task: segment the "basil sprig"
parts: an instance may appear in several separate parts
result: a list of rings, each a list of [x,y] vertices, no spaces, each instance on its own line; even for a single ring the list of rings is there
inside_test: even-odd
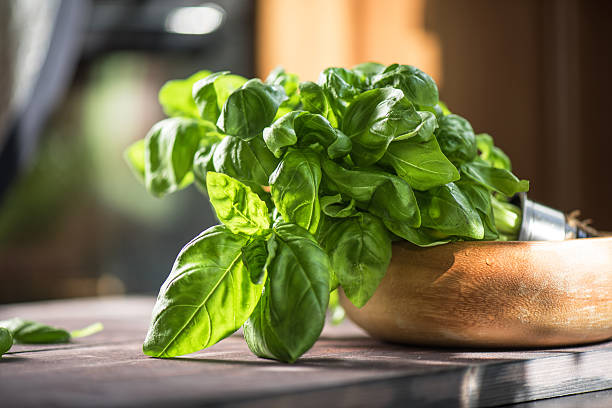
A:
[[[341,286],[349,300],[359,308],[367,303],[385,274],[391,258],[391,241],[405,240],[424,247],[462,240],[516,239],[521,215],[519,209],[508,202],[508,197],[528,189],[529,183],[512,175],[510,161],[487,134],[476,135],[470,123],[439,102],[436,81],[418,69],[409,65],[367,63],[352,68],[325,68],[317,82],[300,82],[297,76],[277,67],[264,82],[222,72],[201,71],[186,79],[170,81],[160,90],[159,101],[170,118],[155,124],[146,137],[126,149],[125,159],[150,193],[160,197],[194,184],[209,197],[221,223],[201,233],[183,248],[159,294],[143,351],[154,357],[170,357],[194,352],[212,345],[243,327],[248,347],[258,356],[292,363],[312,346],[323,328],[331,291]],[[337,292],[332,292],[333,308],[337,311]]]

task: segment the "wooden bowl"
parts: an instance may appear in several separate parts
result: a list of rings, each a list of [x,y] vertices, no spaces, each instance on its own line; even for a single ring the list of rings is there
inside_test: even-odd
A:
[[[612,337],[612,237],[546,242],[458,242],[430,248],[420,248],[406,242],[394,244],[392,260],[386,275],[374,295],[362,309],[355,308],[342,294],[341,302],[350,318],[373,337],[389,341],[425,345],[483,347],[543,347],[571,345],[601,341]]]

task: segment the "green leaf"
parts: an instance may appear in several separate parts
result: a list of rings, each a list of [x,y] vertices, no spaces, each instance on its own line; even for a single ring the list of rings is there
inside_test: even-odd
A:
[[[330,217],[337,218],[343,218],[355,216],[359,213],[356,209],[356,204],[354,199],[350,199],[348,203],[343,200],[341,194],[337,194],[332,196],[324,196],[320,197],[321,210],[325,214]]]
[[[401,90],[390,88],[383,88],[365,92],[359,95],[349,106],[343,120],[342,130],[351,140],[353,144],[351,155],[354,162],[360,166],[370,165],[378,161],[384,154],[389,144],[395,139],[405,139],[416,135],[423,120],[414,107],[404,96]]]
[[[334,225],[321,244],[330,256],[332,268],[338,279],[341,286],[349,300],[357,307],[364,306],[374,293],[385,274],[389,265],[391,257],[391,240],[384,225],[378,218],[366,213],[361,213],[357,216],[336,221]]]
[[[70,337],[74,339],[75,338],[80,338],[87,337],[102,331],[104,328],[103,324],[101,322],[97,322],[90,325],[80,329],[74,330],[70,332]]]
[[[128,146],[124,152],[124,158],[131,170],[138,180],[144,184],[145,180],[145,139],[141,139]]]
[[[392,64],[379,74],[373,78],[373,87],[377,88],[390,87],[396,88],[401,90],[409,101],[419,105],[432,106],[438,104],[438,90],[435,81],[428,75],[417,68],[407,65]]]
[[[416,228],[411,227],[407,224],[390,222],[391,221],[383,221],[388,230],[399,237],[421,247],[429,247],[444,244],[456,240],[455,238],[424,227]]]
[[[429,141],[421,142],[410,140],[391,143],[388,148],[380,163],[392,166],[398,175],[409,183],[414,188],[418,190],[426,190],[458,180],[460,176],[458,171],[442,152],[435,138],[431,138]]]
[[[269,176],[274,172],[280,160],[272,154],[261,137],[257,137],[246,142],[238,137],[226,136],[218,145],[215,149],[212,157],[214,170],[220,173],[224,173],[243,182],[251,182],[260,185],[268,185]]]
[[[145,138],[145,185],[148,191],[155,196],[160,197],[185,187],[193,179],[192,172],[193,159],[196,152],[204,139],[211,137],[216,140],[217,136],[210,136],[208,132],[210,128],[198,120],[183,118],[169,118],[161,121],[154,125]]]
[[[194,118],[199,118],[198,109],[192,97],[192,88],[195,83],[201,79],[209,76],[212,72],[204,70],[196,73],[186,79],[175,80],[171,80],[165,83],[159,92],[158,99],[166,115],[173,117],[178,116]]]
[[[477,154],[476,140],[473,129],[468,121],[460,116],[454,114],[450,114],[438,118],[438,128],[435,133],[438,142],[442,151],[452,163],[456,165],[473,160]]]
[[[222,71],[210,75],[196,82],[192,88],[192,95],[200,117],[205,120],[216,123],[219,117],[221,109],[232,92],[242,86],[247,80],[241,76],[229,74],[229,71]]]
[[[313,82],[308,81],[300,83],[299,88],[299,94],[303,109],[314,114],[319,114],[326,118],[334,128],[338,128],[338,121],[335,115],[328,99],[322,87]]]
[[[16,343],[31,344],[43,344],[66,343],[70,341],[70,335],[66,330],[50,326],[40,323],[32,321],[24,320],[20,318],[14,318],[10,320],[0,321],[0,326],[6,329],[10,332],[14,342]]]
[[[244,140],[249,140],[260,134],[264,128],[271,124],[274,119],[278,109],[282,102],[287,98],[282,87],[274,85],[267,85],[263,83],[258,79],[251,79],[238,89],[232,92],[223,106],[221,113],[217,122],[217,126],[226,134],[234,136]]]
[[[336,118],[338,118],[339,125],[348,106],[355,97],[365,89],[366,84],[362,81],[360,76],[348,69],[332,67],[322,71],[317,82],[322,88],[333,111]]]
[[[270,85],[282,86],[288,99],[282,102],[276,115],[275,119],[280,117],[289,112],[297,108],[300,104],[300,97],[298,93],[299,82],[299,78],[296,74],[288,73],[280,66],[271,71],[265,82]]]
[[[477,147],[480,152],[480,158],[490,163],[494,167],[511,171],[511,162],[507,155],[498,147],[494,146],[492,137],[485,133],[476,135],[476,141]]]
[[[313,237],[305,229],[293,224],[283,224],[276,227],[274,234],[268,244],[270,259],[267,265],[268,277],[264,292],[258,305],[244,327],[245,340],[253,353],[260,357],[276,359],[287,362],[293,362],[312,347],[322,331],[325,320],[325,315],[329,300],[329,275],[330,265],[328,256],[318,245]]]
[[[262,286],[253,284],[242,262],[242,248],[249,239],[242,235],[234,235],[226,226],[214,226],[205,231],[185,246],[179,254],[169,276],[162,286],[153,310],[152,320],[143,347],[144,354],[155,357],[172,357],[195,352],[212,345],[235,332],[252,313],[261,295]]]
[[[207,191],[218,218],[234,234],[245,234],[250,235],[263,234],[270,226],[270,222],[268,216],[268,209],[265,203],[248,187],[239,181],[222,173],[208,172],[206,176]]]
[[[268,257],[267,243],[265,238],[260,236],[256,236],[251,238],[248,242],[242,249],[242,260],[249,273],[251,280],[254,284],[262,284],[265,277],[266,264]]]
[[[332,126],[322,115],[309,113],[304,111],[293,111],[276,120],[272,125],[264,129],[263,137],[266,144],[276,157],[282,157],[287,146],[291,146],[296,144],[300,147],[306,147],[316,143],[325,148],[328,156],[333,159],[339,158],[347,155],[351,150],[352,145],[350,139],[340,131]]]
[[[482,186],[468,180],[461,180],[455,184],[464,194],[468,199],[473,208],[477,210],[484,226],[484,234],[483,239],[488,240],[493,240],[497,239],[499,235],[496,226],[494,213],[491,201],[493,199],[490,191]]]
[[[385,172],[373,170],[352,170],[346,169],[330,160],[322,160],[322,168],[325,174],[326,188],[330,191],[335,192],[354,199],[357,206],[385,220],[406,223],[417,228],[421,222],[419,210],[412,188],[405,180]]]
[[[373,80],[375,76],[381,73],[385,70],[385,66],[379,63],[373,62],[365,62],[367,63],[362,63],[355,66],[352,69],[353,72],[361,77],[361,81],[365,83],[369,88],[372,84]]]
[[[285,222],[296,224],[306,229],[312,233],[316,231],[320,217],[319,188],[321,177],[321,171],[319,159],[315,153],[307,151],[289,150],[274,172],[270,177],[269,181],[271,188],[272,199]]]
[[[520,208],[510,203],[499,200],[495,197],[491,197],[492,210],[495,215],[495,225],[501,234],[503,234],[511,240],[517,240],[520,230],[522,219],[522,212]]]
[[[529,190],[529,182],[526,180],[520,180],[508,170],[499,168],[493,167],[488,163],[483,161],[471,161],[473,162],[464,163],[459,167],[463,176],[487,188],[498,192],[510,197],[519,192],[525,192]]]
[[[9,330],[5,328],[1,327],[0,328],[0,357],[1,359],[2,355],[9,351],[13,344],[13,339],[11,334]]]
[[[468,199],[454,183],[450,183],[424,192],[415,191],[415,193],[421,213],[421,225],[442,233],[450,235],[457,235],[477,239],[482,239],[484,235],[484,227],[481,219],[477,211],[473,208]]]

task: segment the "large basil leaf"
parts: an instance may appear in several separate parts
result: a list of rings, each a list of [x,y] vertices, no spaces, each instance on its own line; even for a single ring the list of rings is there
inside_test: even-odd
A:
[[[347,155],[351,150],[352,145],[350,139],[339,130],[333,127],[324,116],[303,111],[293,111],[276,120],[271,126],[264,129],[263,136],[267,146],[274,153],[276,157],[281,157],[284,152],[286,147],[296,144],[301,147],[307,146],[317,143],[324,147],[329,157],[333,159],[339,158]]]
[[[257,137],[248,141],[245,141],[237,137],[227,136],[220,142],[214,150],[212,157],[213,166],[215,171],[220,173],[224,173],[243,182],[251,182],[260,185],[268,185],[268,180],[280,161],[270,151],[261,137]]]
[[[239,181],[221,173],[212,172],[208,172],[206,176],[206,184],[209,197],[219,219],[230,231],[236,234],[240,233],[250,235],[263,234],[270,226],[270,221],[268,215],[268,209],[265,203],[250,188]]]
[[[128,146],[124,153],[124,159],[128,164],[132,172],[136,177],[140,181],[144,184],[145,180],[145,139],[141,139]]]
[[[373,78],[373,86],[377,88],[388,87],[392,87],[402,90],[407,99],[418,105],[433,106],[438,103],[438,90],[435,82],[431,77],[415,67],[407,65],[392,64],[379,74]]]
[[[498,147],[494,146],[492,137],[485,133],[476,135],[476,141],[477,147],[480,152],[480,157],[489,163],[494,167],[512,171],[511,164],[509,157]]]
[[[357,216],[336,221],[322,243],[322,245],[329,255],[332,267],[348,299],[357,307],[362,307],[372,296],[386,272],[391,258],[391,240],[384,225],[378,218],[366,213],[361,213]]]
[[[0,357],[1,359],[2,355],[9,351],[13,344],[13,339],[8,329],[1,327],[0,328]]]
[[[40,323],[32,321],[24,320],[20,318],[14,318],[9,320],[0,321],[0,327],[7,329],[10,332],[14,342],[26,344],[42,344],[65,343],[70,341],[70,333],[63,329],[50,326]]]
[[[333,192],[340,193],[345,196],[353,198],[356,202],[357,207],[364,209],[385,220],[406,223],[411,226],[418,227],[421,221],[419,210],[412,188],[406,181],[397,176],[384,172],[373,170],[352,170],[346,169],[330,160],[323,160],[322,165],[325,176],[326,188]]]
[[[327,119],[333,127],[338,128],[338,121],[335,115],[328,99],[322,87],[313,82],[308,81],[300,83],[299,88],[300,93],[299,94],[303,109],[312,113],[321,115]]]
[[[438,118],[438,128],[435,133],[438,142],[442,151],[453,164],[458,165],[464,162],[473,160],[477,154],[476,140],[473,129],[468,121],[460,116],[455,114],[450,114]]]
[[[205,78],[200,80],[193,85],[192,92],[193,99],[196,105],[200,117],[205,120],[216,123],[219,117],[221,108],[231,93],[242,86],[247,80],[241,76],[229,74],[229,71],[222,71],[210,75]]]
[[[320,217],[319,188],[321,177],[321,171],[319,157],[313,152],[293,150],[289,150],[274,172],[270,177],[269,182],[271,189],[272,198],[284,221],[290,223],[294,223],[306,229],[312,233],[316,231]]]
[[[276,115],[277,118],[297,108],[300,103],[300,97],[298,93],[299,78],[296,74],[288,73],[281,67],[273,69],[266,79],[266,84],[280,86],[283,88],[288,99],[282,102]]]
[[[204,70],[196,73],[186,79],[175,80],[171,80],[165,83],[159,92],[158,100],[167,116],[177,116],[195,118],[199,117],[198,109],[192,97],[192,88],[195,83],[203,78],[209,76],[212,72]]]
[[[529,190],[529,182],[526,180],[520,180],[508,170],[494,167],[490,164],[484,161],[474,160],[474,161],[462,164],[460,168],[462,175],[475,182],[487,188],[501,193],[509,197],[519,192],[525,192]]]
[[[360,166],[365,166],[373,164],[383,156],[388,146],[394,139],[411,137],[416,135],[423,120],[414,108],[413,104],[406,99],[401,90],[390,88],[382,88],[369,91],[362,93],[350,104],[343,119],[342,130],[351,140],[353,144],[351,156],[355,163]]]
[[[252,313],[261,295],[262,286],[253,284],[242,262],[242,247],[247,243],[248,237],[232,234],[226,226],[215,226],[205,231],[185,246],[179,254],[169,276],[162,286],[153,310],[152,320],[143,347],[144,354],[156,357],[171,357],[195,352],[212,345],[236,331]]]
[[[204,139],[218,140],[217,136],[209,134],[209,127],[200,120],[176,117],[163,120],[154,125],[145,138],[145,185],[148,191],[155,196],[160,197],[185,187],[194,178],[191,171],[195,153],[202,144]]]
[[[427,190],[459,179],[459,173],[455,166],[450,162],[442,152],[435,138],[431,138],[429,141],[421,142],[411,140],[395,142],[391,143],[380,162],[392,166],[398,175],[409,183],[414,188],[418,190]]]
[[[484,227],[481,219],[477,211],[473,208],[468,199],[453,182],[424,192],[415,191],[415,193],[421,213],[421,225],[445,234],[454,235],[476,239],[482,239],[484,235]]]
[[[249,347],[257,356],[276,359],[287,362],[293,362],[311,347],[318,338],[324,325],[326,311],[329,300],[329,275],[330,265],[328,256],[318,245],[313,237],[305,229],[293,224],[283,224],[275,227],[275,232],[268,244],[269,260],[266,266],[268,274],[264,293],[257,307],[244,326],[244,335]]]
[[[483,239],[488,240],[493,240],[497,239],[499,235],[496,226],[494,213],[491,200],[492,196],[490,191],[484,187],[468,180],[462,180],[456,183],[456,185],[464,194],[468,199],[473,208],[477,210],[483,223],[484,229],[484,234]]]
[[[282,87],[274,85],[267,85],[263,83],[258,79],[251,79],[238,89],[231,93],[224,104],[218,120],[217,125],[225,134],[235,136],[244,140],[249,140],[260,134],[264,128],[271,124],[275,117],[278,109],[282,102],[287,99],[284,91]]]

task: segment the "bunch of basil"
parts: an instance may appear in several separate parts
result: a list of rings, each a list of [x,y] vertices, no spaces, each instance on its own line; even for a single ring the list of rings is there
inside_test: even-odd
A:
[[[517,179],[510,171],[510,162],[488,135],[475,135],[468,120],[449,112],[439,100],[437,86],[430,76],[409,65],[364,63],[351,69],[327,68],[317,82],[299,82],[297,76],[276,68],[264,82],[222,72],[202,71],[185,80],[170,80],[160,91],[159,100],[169,118],[156,123],[144,139],[127,148],[126,158],[151,194],[160,197],[195,183],[209,198],[222,224],[208,229],[184,246],[159,294],[143,349],[146,354],[157,357],[170,357],[194,352],[215,344],[244,325],[244,336],[249,347],[256,355],[292,363],[312,346],[322,331],[331,291],[340,285],[349,300],[361,308],[374,293],[390,262],[392,240],[406,240],[423,247],[459,240],[508,239],[517,233],[521,213],[507,201],[507,197],[528,190],[528,182]]]

